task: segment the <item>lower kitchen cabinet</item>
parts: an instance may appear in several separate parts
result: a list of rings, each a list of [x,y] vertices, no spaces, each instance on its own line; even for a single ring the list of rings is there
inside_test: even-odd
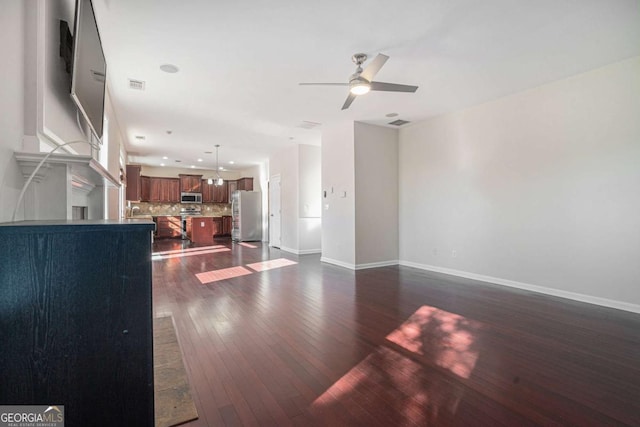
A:
[[[0,385],[0,403],[16,405],[52,404],[64,405],[66,426],[154,426],[154,388],[153,365],[151,236],[154,225],[149,221],[34,221],[0,224],[0,349],[1,380]]]
[[[213,236],[215,237],[219,237],[223,235],[223,224],[222,217],[213,217]]]
[[[222,216],[222,234],[226,236],[230,236],[231,235],[232,227],[232,217],[230,216]]]
[[[180,237],[182,234],[182,220],[180,216],[156,216],[155,220],[157,227],[156,236],[159,238],[163,238]]]

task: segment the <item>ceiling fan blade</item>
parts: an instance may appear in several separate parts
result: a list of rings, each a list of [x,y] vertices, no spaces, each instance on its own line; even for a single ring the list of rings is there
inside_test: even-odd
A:
[[[378,54],[368,66],[362,71],[361,76],[369,81],[371,81],[379,71],[389,58],[388,56],[382,54]]]
[[[344,103],[342,107],[342,110],[348,109],[351,104],[355,99],[356,97],[357,96],[350,92]]]
[[[333,86],[349,86],[349,83],[299,83],[299,85],[314,85]]]
[[[418,86],[407,85],[379,82],[372,81],[370,84],[372,91],[381,91],[404,92],[409,92],[414,93],[418,88]]]

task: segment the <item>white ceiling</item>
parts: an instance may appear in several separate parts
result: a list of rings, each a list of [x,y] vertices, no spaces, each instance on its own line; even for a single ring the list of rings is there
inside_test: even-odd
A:
[[[107,63],[108,82],[117,117],[133,161],[158,167],[165,154],[167,166],[194,165],[211,169],[215,163],[214,144],[220,144],[220,165],[237,170],[263,161],[279,149],[297,143],[319,143],[322,126],[311,130],[300,127],[305,120],[327,125],[344,119],[384,124],[390,121],[384,114],[395,112],[400,119],[415,121],[468,107],[640,54],[640,0],[416,0],[404,1],[356,0],[290,1],[136,0],[93,0]],[[350,57],[360,51],[372,58],[379,52],[391,57],[375,78],[379,81],[418,85],[416,94],[373,92],[356,99],[349,110],[340,111],[348,90],[344,87],[299,86],[298,82],[346,82],[355,69]],[[128,78],[146,81],[146,91],[129,90]],[[159,70],[160,64],[174,64],[181,70],[173,75]],[[134,136],[143,134],[147,140],[138,143]]]

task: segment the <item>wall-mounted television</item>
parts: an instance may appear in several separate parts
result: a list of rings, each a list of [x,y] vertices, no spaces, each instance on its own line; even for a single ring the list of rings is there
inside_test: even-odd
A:
[[[106,77],[106,64],[93,7],[91,0],[77,0],[73,41],[73,61],[71,95],[79,110],[82,114],[96,137],[101,140],[103,133],[103,123]]]

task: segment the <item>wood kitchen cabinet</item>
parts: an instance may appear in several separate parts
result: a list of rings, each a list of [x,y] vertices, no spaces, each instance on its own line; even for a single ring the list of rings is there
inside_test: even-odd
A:
[[[160,202],[161,200],[161,178],[150,177],[149,179],[150,185],[150,195],[148,200],[151,202]]]
[[[180,197],[180,183],[178,178],[164,178],[163,188],[162,186],[163,201],[174,203],[179,203],[181,198]]]
[[[202,193],[202,175],[195,175],[179,174],[180,190],[181,192],[194,193]]]
[[[221,237],[223,234],[223,224],[222,217],[213,217],[212,220],[212,225],[213,237]]]
[[[232,227],[232,217],[227,215],[228,216],[222,216],[222,235],[226,236],[230,236],[231,235]]]
[[[244,177],[237,180],[237,190],[253,191],[253,178],[248,177]]]
[[[203,203],[228,203],[228,181],[223,181],[223,185],[217,186],[213,184],[208,184],[206,180],[202,180],[202,191]]]
[[[168,178],[150,177],[150,196],[149,201],[154,202],[180,203],[179,179],[175,178]]]
[[[191,235],[190,240],[194,243],[213,244],[214,229],[213,226],[215,218],[209,217],[201,217],[198,216],[190,218],[192,221],[191,231]]]
[[[229,180],[231,181],[227,181],[228,189],[228,197],[227,199],[230,204],[231,201],[233,192],[237,190],[238,188],[237,184],[237,180]]]
[[[140,201],[146,202],[150,201],[151,193],[151,183],[150,178],[145,176],[141,176],[140,179]]]
[[[228,198],[228,183],[227,181],[223,181],[223,185],[219,186],[213,186],[214,188],[213,202],[216,203],[228,203],[229,199]]]
[[[141,165],[126,165],[126,200],[131,201],[141,201],[140,175],[141,176]]]
[[[202,202],[205,203],[213,203],[214,199],[214,185],[212,184],[208,184],[207,180],[201,180],[202,196]]]
[[[154,383],[153,366],[151,233],[154,226],[150,221],[57,221],[53,220],[0,224],[0,341],[3,350],[0,354],[1,379],[0,384],[0,400],[3,404],[24,405],[48,403],[65,405],[66,426],[154,426]]]
[[[156,234],[158,238],[167,238],[180,237],[182,234],[182,220],[180,216],[159,216],[155,219],[157,227]]]

